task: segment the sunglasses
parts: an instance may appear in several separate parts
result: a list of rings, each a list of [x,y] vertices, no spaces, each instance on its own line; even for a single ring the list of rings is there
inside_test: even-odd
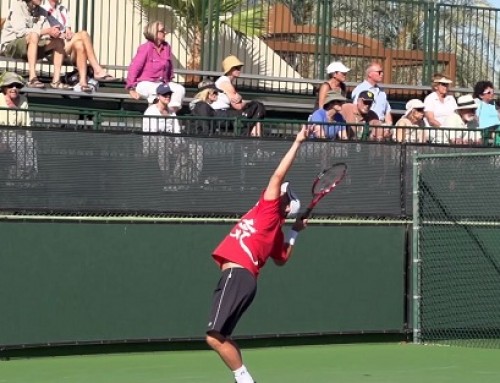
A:
[[[24,86],[21,84],[17,83],[13,83],[8,85],[5,87],[10,88],[15,88],[20,89]]]
[[[415,111],[419,112],[424,113],[424,108],[414,108]]]
[[[485,95],[490,94],[494,94],[494,91],[486,91],[481,94]]]
[[[447,87],[451,84],[447,83],[441,83],[441,82],[437,84],[441,85],[445,87]]]
[[[363,104],[369,106],[371,106],[373,103],[373,101],[368,101],[362,100]]]
[[[158,33],[166,33],[166,31],[163,27],[163,29],[158,29]]]
[[[374,70],[376,71],[371,71],[376,73],[380,74],[379,75],[385,72],[382,70]]]

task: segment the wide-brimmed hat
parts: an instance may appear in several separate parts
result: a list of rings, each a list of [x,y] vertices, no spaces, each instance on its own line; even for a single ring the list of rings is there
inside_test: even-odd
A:
[[[457,106],[456,110],[471,109],[475,109],[478,107],[472,95],[466,95],[459,97],[457,100]]]
[[[224,73],[225,74],[226,74],[231,71],[232,68],[245,65],[244,64],[244,63],[239,60],[236,56],[232,55],[230,55],[225,58],[222,62],[222,66]]]
[[[346,102],[347,100],[341,93],[334,91],[328,91],[323,106],[324,107],[330,103],[335,101],[340,102]]]
[[[15,83],[20,84],[23,88],[25,84],[25,81],[21,76],[14,72],[6,71],[0,77],[0,87],[3,87],[8,86]]]
[[[346,73],[350,71],[350,68],[347,68],[343,63],[339,62],[333,62],[328,65],[326,70],[328,74],[339,72]]]
[[[421,109],[425,107],[424,103],[419,99],[412,99],[408,101],[405,106],[406,111],[404,115],[405,117],[409,115],[412,110],[417,109]]]
[[[281,186],[281,193],[283,193],[287,195],[290,201],[290,210],[287,215],[287,218],[295,218],[297,215],[300,209],[300,201],[296,193],[291,189],[290,182],[284,182]]]

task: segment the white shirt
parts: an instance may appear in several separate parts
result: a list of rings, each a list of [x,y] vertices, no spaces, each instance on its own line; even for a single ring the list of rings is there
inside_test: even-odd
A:
[[[143,122],[143,132],[164,132],[180,134],[181,130],[179,122],[176,117],[176,113],[170,113],[166,115],[162,114],[158,108],[157,109],[157,104],[153,104],[148,107],[144,113]],[[152,118],[148,118],[149,115]]]
[[[48,21],[51,26],[59,25],[61,32],[65,32],[65,28],[71,28],[70,21],[70,17],[67,9],[64,5],[58,4],[55,9],[52,9],[49,1],[45,0],[41,7],[48,11],[48,18],[47,16]]]
[[[219,93],[217,100],[213,103],[211,105],[214,110],[230,109],[231,107],[231,103],[229,98],[227,94],[223,93]],[[217,88],[222,89],[220,85],[225,82],[227,82],[231,83],[231,82],[228,76],[221,76],[216,80],[215,85]]]
[[[424,112],[434,112],[434,117],[443,127],[447,117],[453,115],[457,107],[457,104],[454,97],[450,95],[445,96],[444,100],[441,102],[436,92],[432,92],[424,98]]]

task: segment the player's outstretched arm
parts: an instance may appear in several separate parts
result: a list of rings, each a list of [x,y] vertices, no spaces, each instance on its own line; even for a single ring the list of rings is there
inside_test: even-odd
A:
[[[273,200],[279,198],[281,191],[281,185],[284,181],[285,177],[287,173],[294,161],[301,144],[306,140],[309,134],[309,129],[307,126],[303,126],[300,131],[297,135],[294,142],[288,151],[284,156],[280,162],[278,166],[271,177],[268,185],[264,194],[264,199],[269,200]]]

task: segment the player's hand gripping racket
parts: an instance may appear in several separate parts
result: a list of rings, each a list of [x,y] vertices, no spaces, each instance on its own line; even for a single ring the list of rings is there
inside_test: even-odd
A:
[[[308,218],[314,208],[323,197],[329,193],[339,184],[343,181],[346,175],[347,171],[347,165],[344,163],[337,163],[318,174],[316,178],[313,183],[312,189],[312,193],[313,197],[305,212],[302,214],[301,218],[304,219]]]

